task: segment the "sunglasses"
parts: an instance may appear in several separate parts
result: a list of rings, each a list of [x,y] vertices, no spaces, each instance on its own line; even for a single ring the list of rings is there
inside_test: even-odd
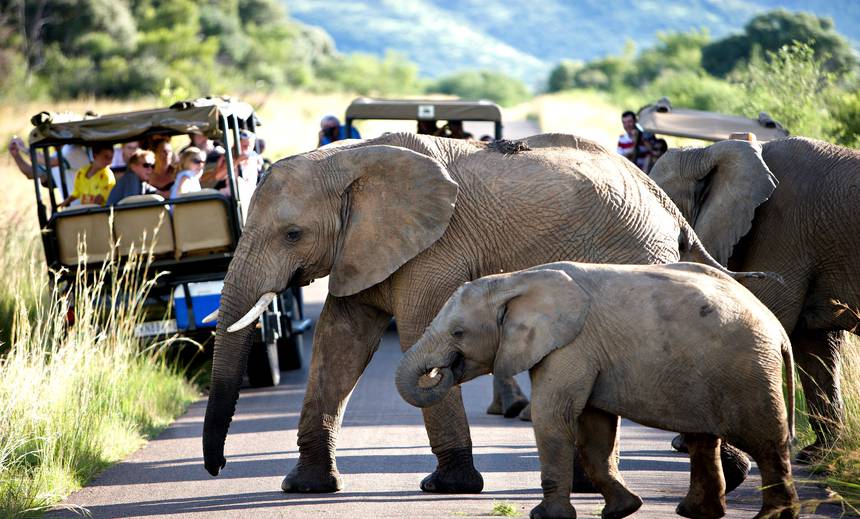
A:
[[[155,166],[155,164],[154,163],[150,163],[146,162],[148,163],[143,163],[142,166],[146,168],[154,168]]]
[[[195,164],[204,164],[205,162],[205,160],[199,159],[192,159],[192,162]]]

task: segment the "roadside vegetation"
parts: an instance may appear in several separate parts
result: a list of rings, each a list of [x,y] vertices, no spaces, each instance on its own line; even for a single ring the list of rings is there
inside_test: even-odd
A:
[[[165,360],[169,344],[142,349],[133,332],[140,320],[140,307],[149,285],[138,281],[134,271],[145,266],[138,263],[121,268],[110,263],[91,284],[79,279],[75,289],[64,295],[50,279],[40,258],[40,243],[29,212],[4,218],[0,231],[3,246],[0,267],[5,279],[0,290],[0,325],[8,328],[0,359],[0,517],[34,517],[79,488],[104,468],[130,454],[181,414],[198,395],[196,388]],[[70,304],[75,309],[73,326],[66,319]],[[118,296],[120,289],[132,296],[126,300]],[[108,281],[115,288],[102,291]]]

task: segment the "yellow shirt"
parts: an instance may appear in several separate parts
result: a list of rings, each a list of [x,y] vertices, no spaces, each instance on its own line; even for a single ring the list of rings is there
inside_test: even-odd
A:
[[[115,185],[116,181],[112,171],[107,167],[97,171],[90,177],[86,176],[91,165],[87,165],[77,171],[75,177],[72,195],[80,200],[81,204],[96,204],[96,196],[102,196],[101,205],[104,205],[110,192]]]

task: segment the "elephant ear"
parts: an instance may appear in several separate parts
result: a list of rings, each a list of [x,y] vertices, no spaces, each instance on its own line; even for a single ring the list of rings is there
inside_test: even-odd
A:
[[[493,372],[496,377],[509,377],[531,368],[551,352],[572,342],[582,330],[591,304],[589,294],[566,273],[560,270],[545,269],[541,270],[528,270],[513,274],[503,282],[499,290],[498,312],[501,328],[499,347],[495,358]]]
[[[762,159],[762,147],[756,142],[729,140],[716,143],[706,148],[670,150],[655,165],[650,176],[672,199],[683,213],[710,254],[722,265],[726,265],[735,245],[751,228],[756,208],[769,199],[779,182]]]
[[[404,148],[382,145],[348,147],[331,155],[328,166],[344,177],[341,207],[341,232],[334,262],[330,273],[329,290],[332,295],[340,297],[355,294],[384,280],[404,264],[438,240],[446,230],[454,210],[458,188],[443,165],[437,160]]]

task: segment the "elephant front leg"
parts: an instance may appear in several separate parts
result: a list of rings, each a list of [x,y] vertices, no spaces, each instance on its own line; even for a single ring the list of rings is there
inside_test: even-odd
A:
[[[818,330],[796,330],[791,337],[795,362],[799,369],[799,377],[803,387],[810,424],[816,436],[815,442],[801,450],[797,457],[797,462],[808,463],[816,461],[838,435],[844,419],[844,406],[841,395],[840,381],[841,373],[841,352],[847,340],[847,332],[840,331],[830,332]]]
[[[438,404],[422,409],[426,428],[432,451],[437,458],[437,467],[435,471],[423,479],[420,486],[423,491],[438,493],[480,493],[483,488],[483,478],[474,465],[469,427],[459,386],[454,386]]]
[[[541,484],[543,491],[543,500],[530,512],[530,518],[535,519],[563,518],[567,519],[576,517],[576,512],[570,501],[571,483],[573,476],[574,450],[574,439],[571,418],[562,414],[552,414],[553,407],[541,407],[540,397],[534,394],[532,417],[535,435],[541,467]]]
[[[453,386],[438,403],[422,409],[425,426],[432,451],[437,458],[437,469],[421,481],[420,487],[424,492],[445,493],[479,493],[483,488],[483,479],[480,473],[475,469],[469,427],[459,386]],[[411,315],[398,315],[398,331],[400,335],[401,349],[405,352],[418,340],[429,322],[419,316]]]
[[[350,302],[348,298],[335,298],[328,296],[314,334],[312,357],[298,431],[299,461],[282,482],[282,491],[287,492],[312,493],[334,492],[342,489],[342,482],[336,465],[335,454],[336,439],[341,425],[343,412],[350,394],[370,360],[390,319],[388,315],[370,307]]]

